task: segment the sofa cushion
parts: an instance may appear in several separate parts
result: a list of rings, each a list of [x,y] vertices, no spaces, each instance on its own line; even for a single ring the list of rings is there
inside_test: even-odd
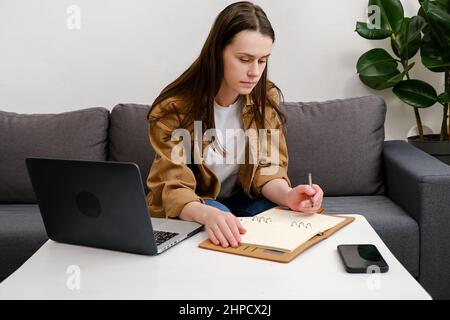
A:
[[[148,138],[148,128],[147,113],[149,109],[149,105],[131,104],[120,104],[115,106],[111,112],[110,121],[109,140],[109,161],[134,162],[139,166],[145,193],[148,193],[146,182],[149,171],[154,158],[155,154]]]
[[[383,195],[375,195],[371,196],[324,197],[322,208],[327,212],[357,214],[364,216],[390,250],[409,272],[416,278],[419,274],[419,227],[415,220],[387,197]]]
[[[27,172],[25,162],[25,157],[40,157],[87,160],[106,160],[107,154],[107,139],[109,119],[109,110],[105,108],[89,108],[80,110],[55,114],[22,114],[0,111],[0,203],[37,203]]]
[[[308,171],[312,173],[314,183],[319,184],[327,196],[383,194],[384,190],[381,171],[382,157],[382,149],[384,138],[384,124],[386,109],[385,102],[380,96],[368,96],[319,102],[312,102],[284,103],[283,110],[287,116],[287,141],[289,156],[288,175],[294,185],[307,183],[307,177]]]
[[[23,204],[19,205],[0,205],[0,282],[18,268],[48,240],[47,236],[38,206],[29,204]]]

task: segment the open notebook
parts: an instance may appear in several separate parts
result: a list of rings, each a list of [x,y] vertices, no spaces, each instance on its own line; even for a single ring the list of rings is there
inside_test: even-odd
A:
[[[253,245],[264,248],[286,252],[291,252],[315,236],[320,235],[344,221],[344,217],[335,217],[328,215],[315,213],[307,215],[281,208],[272,208],[256,216],[247,218],[240,218],[241,223],[247,232],[241,236],[241,244]]]
[[[231,247],[224,247],[213,244],[208,238],[199,244],[200,248],[273,261],[278,262],[287,263],[293,260],[297,256],[309,248],[326,239],[355,220],[355,217],[345,216],[334,216],[318,213],[307,215],[287,209],[283,207],[276,207],[261,213],[255,217],[245,218],[240,218],[243,225],[247,231],[244,235],[241,235],[241,243],[237,248]],[[322,207],[319,212],[323,212]]]

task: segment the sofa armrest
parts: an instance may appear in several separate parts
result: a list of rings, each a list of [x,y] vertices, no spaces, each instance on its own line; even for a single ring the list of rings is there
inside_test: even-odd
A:
[[[385,141],[383,148],[383,163],[384,167],[386,192],[388,197],[407,212],[418,223],[420,232],[420,273],[419,280],[423,287],[435,298],[450,298],[450,278],[448,274],[450,268],[450,167],[439,160],[404,141]]]

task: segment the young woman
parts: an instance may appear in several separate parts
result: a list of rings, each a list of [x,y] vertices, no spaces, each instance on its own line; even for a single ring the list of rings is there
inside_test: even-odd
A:
[[[147,181],[149,192],[147,199],[150,213],[156,217],[177,217],[184,220],[196,221],[204,225],[210,240],[217,245],[237,247],[241,236],[245,231],[236,216],[252,216],[277,205],[286,206],[293,210],[308,213],[316,211],[321,207],[323,192],[319,186],[300,185],[293,187],[287,175],[288,155],[285,139],[285,117],[279,109],[281,93],[277,86],[267,79],[267,66],[275,36],[267,16],[259,6],[245,1],[230,4],[218,15],[199,56],[185,72],[163,90],[153,103],[148,114],[150,142],[156,154]],[[203,133],[213,129],[213,136],[205,141]],[[277,142],[269,148],[260,142],[265,140]],[[174,132],[181,129],[183,139],[174,138]],[[245,143],[235,144],[243,131]],[[261,151],[270,149],[270,156]]]

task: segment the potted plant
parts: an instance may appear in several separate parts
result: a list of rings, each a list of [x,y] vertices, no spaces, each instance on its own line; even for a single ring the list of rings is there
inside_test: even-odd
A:
[[[449,139],[450,127],[449,117],[450,87],[450,0],[419,0],[420,8],[417,15],[412,17],[404,17],[403,7],[400,0],[369,0],[368,5],[369,22],[357,22],[355,31],[361,36],[367,39],[374,40],[389,39],[391,47],[395,57],[382,48],[375,48],[363,54],[359,59],[356,67],[361,81],[370,88],[380,90],[391,88],[394,94],[401,100],[413,108],[419,135],[407,138],[409,142],[450,165],[450,143]],[[409,73],[415,63],[410,61],[420,50],[421,62],[430,71],[441,74],[444,79],[444,87],[437,92],[433,86],[420,79],[412,79]],[[437,103],[442,105],[442,117],[440,134],[424,135],[419,109],[429,108]]]

